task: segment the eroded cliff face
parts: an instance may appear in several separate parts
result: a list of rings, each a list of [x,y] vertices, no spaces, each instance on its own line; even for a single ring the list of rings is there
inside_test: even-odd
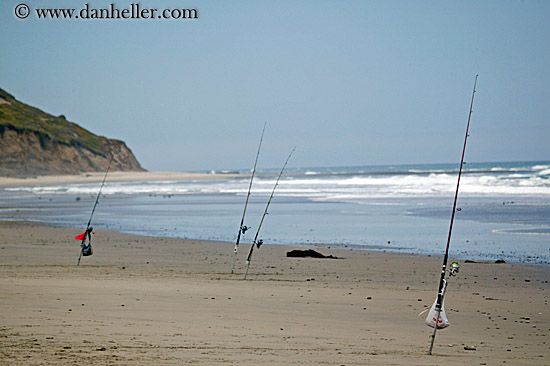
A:
[[[111,171],[144,171],[131,151],[123,141],[105,139],[106,154],[102,155],[91,151],[85,147],[68,145],[49,138],[33,131],[20,131],[3,125],[0,129],[0,176],[26,177],[40,175],[57,175],[104,171],[107,169],[110,157],[113,156]]]
[[[112,156],[111,171],[144,171],[132,152],[123,141],[111,139],[93,134],[74,123],[66,121],[64,116],[55,117],[40,110],[17,101],[13,96],[0,89],[0,176],[17,177],[25,177],[41,175],[77,174],[85,172],[100,172],[106,170]]]

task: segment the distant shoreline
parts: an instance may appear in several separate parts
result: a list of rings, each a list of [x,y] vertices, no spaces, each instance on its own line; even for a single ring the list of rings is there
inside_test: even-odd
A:
[[[107,181],[116,182],[151,181],[173,181],[196,180],[211,180],[233,178],[241,176],[237,174],[221,174],[199,173],[173,172],[110,172],[107,177]],[[41,176],[29,178],[22,178],[0,177],[0,188],[28,186],[45,186],[61,184],[78,184],[97,183],[102,181],[105,174],[104,172],[91,172],[77,175],[61,175]]]
[[[420,163],[414,164],[359,165],[345,166],[313,167],[289,168],[285,171],[285,176],[305,175],[310,177],[315,176],[355,175],[360,174],[377,176],[398,175],[429,175],[433,173],[442,174],[455,174],[456,163]],[[193,172],[131,171],[127,172],[117,171],[110,172],[106,181],[117,182],[183,181],[190,180],[211,180],[233,178],[241,178],[248,175],[249,171],[244,169],[218,170],[210,172]],[[0,188],[28,186],[45,186],[61,184],[78,184],[97,183],[101,182],[104,176],[104,172],[88,172],[72,175],[47,175],[23,178],[17,178],[0,176]],[[524,170],[515,167],[502,167],[498,165],[523,164],[530,164],[542,169],[550,168],[550,160],[535,160],[533,161],[484,162],[470,162],[465,168],[464,174],[495,173],[517,173]],[[279,168],[258,169],[257,174],[269,176],[278,174]],[[532,172],[531,166],[525,171]],[[484,166],[488,164],[492,166]]]

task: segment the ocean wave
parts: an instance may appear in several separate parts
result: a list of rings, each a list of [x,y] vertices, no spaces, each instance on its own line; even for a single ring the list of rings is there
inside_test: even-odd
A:
[[[425,176],[411,175],[377,176],[355,176],[336,179],[324,178],[302,178],[282,179],[277,189],[278,195],[299,196],[297,195],[312,196],[329,200],[386,197],[429,196],[442,196],[452,194],[456,188],[456,176],[448,174],[437,174],[433,173]],[[248,191],[248,182],[244,180],[223,180],[214,182],[202,181],[195,182],[131,183],[116,183],[106,184],[102,191],[104,195],[159,194],[244,194]],[[462,177],[460,192],[464,195],[550,195],[550,179],[537,175],[511,174],[506,176],[478,175],[467,175]],[[32,193],[37,195],[60,194],[80,195],[97,194],[98,190],[97,184],[63,185],[43,187],[30,187],[8,188],[6,190]],[[271,193],[276,179],[261,179],[253,183],[252,193],[261,195]]]
[[[373,198],[410,197],[437,197],[452,196],[456,190],[457,173],[448,171],[449,166],[434,165],[401,168],[387,167],[364,169],[352,168],[339,170],[339,174],[325,174],[338,169],[302,169],[300,175],[295,168],[295,174],[282,177],[277,190],[277,196],[301,197],[323,201],[363,202]],[[472,170],[464,172],[461,179],[460,194],[464,196],[512,196],[517,195],[550,196],[550,164],[538,164],[514,163],[514,165],[499,163],[491,166],[479,164]],[[248,176],[236,179],[232,178],[213,180],[136,182],[107,182],[103,190],[104,195],[160,195],[223,194],[243,195],[247,193],[250,181]],[[7,191],[44,195],[66,194],[71,195],[95,195],[99,190],[98,184],[68,184],[62,185],[35,187],[20,187],[4,188]],[[276,175],[259,175],[253,182],[252,195],[269,195],[276,181]]]

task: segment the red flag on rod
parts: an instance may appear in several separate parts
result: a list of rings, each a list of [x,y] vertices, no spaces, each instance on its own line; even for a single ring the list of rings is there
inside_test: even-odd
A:
[[[74,238],[76,240],[83,240],[85,237],[86,232],[83,233],[79,235]]]

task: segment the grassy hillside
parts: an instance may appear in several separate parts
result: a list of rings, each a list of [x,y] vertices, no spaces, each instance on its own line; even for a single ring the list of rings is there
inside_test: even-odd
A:
[[[14,97],[2,89],[0,89],[0,126],[11,126],[20,131],[32,131],[37,133],[42,139],[47,138],[54,141],[69,145],[76,146],[80,145],[100,155],[105,155],[105,146],[108,140],[107,138],[96,135],[74,123],[67,121],[63,115],[55,117],[36,108],[17,101]]]
[[[58,174],[76,174],[86,172],[105,171],[112,156],[113,162],[111,169],[122,171],[144,171],[131,151],[123,141],[111,139],[102,136],[98,136],[74,123],[66,120],[64,116],[54,116],[17,100],[11,94],[0,88],[0,157],[0,176],[28,176]]]

